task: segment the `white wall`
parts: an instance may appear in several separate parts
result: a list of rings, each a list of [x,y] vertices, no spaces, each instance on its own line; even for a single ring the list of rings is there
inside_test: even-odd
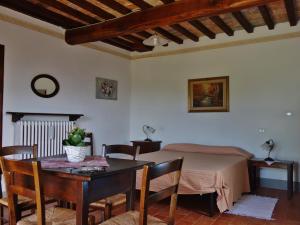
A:
[[[87,115],[79,121],[79,125],[94,133],[97,148],[103,143],[126,143],[130,140],[144,138],[141,128],[143,124],[149,124],[158,129],[153,138],[162,140],[164,144],[175,142],[189,142],[207,144],[240,146],[262,158],[265,153],[258,147],[269,138],[273,138],[277,143],[275,156],[279,158],[300,161],[299,139],[300,119],[299,91],[300,79],[298,66],[300,55],[299,39],[295,39],[205,51],[173,56],[143,59],[132,62],[132,71],[130,71],[130,61],[79,46],[75,47],[68,46],[64,41],[0,21],[0,43],[6,46],[5,62],[4,111],[19,111],[81,113]],[[230,113],[187,113],[187,79],[224,75],[230,75]],[[48,73],[56,77],[62,89],[54,98],[44,99],[37,96],[31,91],[30,84],[32,78],[39,73]],[[119,81],[118,100],[112,101],[95,99],[95,80],[97,76],[115,79]],[[13,144],[13,128],[10,116],[4,115],[3,145]],[[284,179],[284,173],[267,171],[262,176]],[[289,118],[283,114],[289,110],[295,114]],[[265,128],[265,134],[259,134],[258,128]]]
[[[158,129],[153,138],[162,140],[164,144],[179,142],[185,142],[215,145],[232,145],[241,147],[253,153],[259,157],[265,157],[266,153],[261,150],[260,145],[269,138],[273,138],[277,145],[273,156],[283,159],[300,161],[300,93],[299,89],[300,85],[299,65],[300,53],[300,38],[285,40],[252,45],[247,45],[172,56],[135,60],[132,65],[132,82],[130,130],[130,139],[137,139],[144,138],[141,128],[143,124],[148,124]],[[230,76],[230,113],[187,113],[187,79],[225,75]],[[285,172],[267,171],[262,172],[263,177],[279,179],[285,179]],[[292,117],[285,117],[286,110],[295,113]],[[265,129],[264,135],[258,132],[259,127]]]
[[[127,143],[129,138],[129,120],[130,76],[130,70],[129,61],[107,54],[80,46],[73,47],[69,46],[62,40],[51,37],[47,35],[36,32],[4,22],[0,22],[0,44],[5,45],[4,111],[44,112],[77,113],[81,113],[86,116],[79,120],[79,125],[94,133],[97,150],[99,150],[102,143]],[[33,77],[39,73],[44,73],[52,75],[57,79],[60,85],[60,92],[55,97],[48,99],[38,97],[32,91],[30,87],[30,83]],[[95,99],[95,80],[97,76],[118,80],[118,100],[114,101]],[[4,115],[3,140],[3,145],[9,145],[13,144],[13,128],[10,115]]]

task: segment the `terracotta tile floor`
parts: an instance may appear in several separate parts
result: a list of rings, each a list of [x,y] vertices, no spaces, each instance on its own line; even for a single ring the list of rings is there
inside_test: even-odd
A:
[[[300,225],[300,193],[295,194],[292,200],[288,200],[286,196],[286,192],[278,190],[262,188],[258,190],[258,194],[260,195],[279,198],[278,202],[273,213],[273,219],[275,220],[269,221],[246,217],[237,216],[225,214],[218,214],[211,218],[207,216],[203,215],[196,205],[194,199],[179,199],[178,204],[178,208],[176,212],[176,225]],[[162,202],[150,207],[149,212],[150,214],[162,219],[166,219],[168,215],[168,202]],[[119,213],[124,209],[118,209],[112,213],[115,215]]]
[[[244,217],[218,213],[212,218],[204,215],[199,208],[199,202],[194,198],[179,198],[177,211],[176,212],[176,225],[300,225],[300,193],[295,194],[292,200],[288,200],[286,196],[286,192],[278,190],[262,188],[258,190],[258,194],[260,195],[279,198],[278,202],[273,213],[273,220],[269,221],[246,217]],[[162,219],[166,219],[168,215],[168,202],[161,202],[154,205],[149,208],[149,214],[157,217]],[[96,217],[97,221],[102,221],[102,213],[97,211],[93,213]],[[123,212],[125,207],[121,207],[113,211],[113,216]],[[138,209],[138,202],[136,205],[136,209]],[[5,213],[7,216],[7,212],[5,209]],[[101,218],[98,216],[101,215]]]

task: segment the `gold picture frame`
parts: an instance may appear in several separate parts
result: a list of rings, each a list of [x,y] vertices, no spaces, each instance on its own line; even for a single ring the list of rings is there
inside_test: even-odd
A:
[[[222,76],[218,77],[214,77],[195,79],[188,79],[188,112],[229,112],[229,76]]]

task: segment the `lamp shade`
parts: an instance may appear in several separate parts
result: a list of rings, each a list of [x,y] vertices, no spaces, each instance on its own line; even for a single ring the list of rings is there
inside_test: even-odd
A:
[[[268,140],[264,143],[261,145],[262,149],[268,151],[272,151],[274,147],[274,145],[275,145],[273,140],[271,139]]]
[[[146,137],[145,141],[153,141],[150,139],[150,135],[154,133],[156,130],[152,127],[147,125],[143,125],[143,131],[147,138]]]
[[[267,140],[265,143],[264,143],[261,145],[262,149],[268,152],[268,155],[266,159],[265,157],[265,161],[274,161],[274,159],[270,157],[270,154],[273,149],[275,145],[274,140],[272,139]]]
[[[152,46],[157,47],[155,46],[160,46],[164,45],[168,43],[168,40],[161,37],[156,34],[154,34],[143,41],[143,44],[148,46]]]

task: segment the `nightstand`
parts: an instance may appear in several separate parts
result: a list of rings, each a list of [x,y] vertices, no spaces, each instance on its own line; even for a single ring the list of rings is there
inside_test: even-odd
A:
[[[132,142],[134,147],[140,146],[140,154],[148,153],[150,152],[159,151],[161,148],[161,141],[141,141],[137,140],[139,141],[130,141]]]
[[[261,168],[270,168],[285,169],[287,172],[287,193],[288,199],[291,199],[293,195],[293,178],[294,162],[290,161],[276,160],[273,164],[269,165],[264,161],[264,159],[253,158],[249,160],[249,167],[251,190],[253,192],[255,192],[257,187],[257,179],[260,177],[257,177],[257,170]]]

